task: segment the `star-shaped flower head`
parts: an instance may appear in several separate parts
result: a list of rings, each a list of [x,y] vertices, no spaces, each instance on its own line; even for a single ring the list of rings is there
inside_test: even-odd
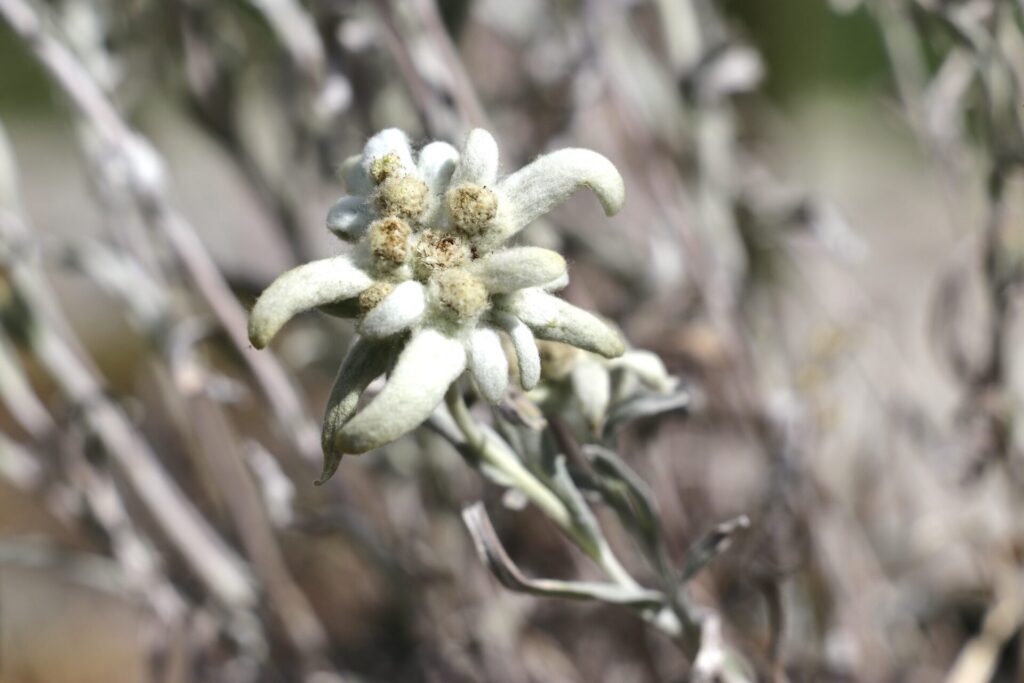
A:
[[[351,253],[306,264],[283,274],[263,292],[252,312],[249,331],[252,344],[260,349],[297,313],[317,307],[338,315],[358,318],[359,337],[343,363],[328,403],[324,424],[325,479],[335,470],[343,453],[361,453],[391,442],[426,420],[454,381],[468,368],[481,393],[491,402],[499,400],[508,385],[509,370],[499,334],[508,334],[517,357],[521,385],[530,390],[541,376],[536,338],[559,341],[609,357],[620,356],[625,348],[617,333],[595,316],[550,294],[568,283],[565,260],[557,252],[535,247],[503,247],[509,238],[583,186],[593,190],[608,216],[620,210],[624,197],[623,179],[608,159],[587,149],[565,149],[542,156],[515,173],[498,180],[498,149],[493,137],[481,128],[470,132],[461,154],[445,142],[431,142],[415,155],[404,132],[389,128],[369,139],[362,154],[345,162],[343,172],[348,192],[328,213],[327,226],[335,235],[355,245]],[[372,401],[357,412],[358,400],[371,381],[388,372],[388,383]]]

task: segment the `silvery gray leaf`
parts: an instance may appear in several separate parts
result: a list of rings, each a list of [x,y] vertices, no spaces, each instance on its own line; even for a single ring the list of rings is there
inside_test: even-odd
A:
[[[592,600],[639,609],[659,608],[664,605],[664,595],[660,592],[642,588],[634,589],[606,583],[590,582],[575,582],[550,579],[533,579],[526,577],[508,556],[497,535],[482,503],[478,502],[463,509],[462,515],[481,560],[502,585],[513,591],[545,596],[579,600]]]
[[[654,562],[660,567],[662,542],[660,518],[654,496],[647,484],[613,451],[594,444],[588,444],[581,447],[591,466],[591,483],[606,503],[612,507],[625,526],[635,535]]]
[[[651,417],[674,411],[687,411],[691,404],[691,394],[685,387],[668,394],[654,393],[646,393],[626,400],[613,406],[610,410],[604,425],[604,434],[606,438],[613,435],[626,424],[634,420],[647,417]]]
[[[601,546],[606,543],[603,533],[593,512],[571,476],[568,469],[565,456],[560,454],[555,457],[551,484],[554,491],[566,505],[570,513],[574,526],[584,534],[588,543],[596,553]]]

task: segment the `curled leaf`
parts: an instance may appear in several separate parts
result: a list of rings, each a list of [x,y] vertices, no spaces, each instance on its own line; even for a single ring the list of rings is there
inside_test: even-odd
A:
[[[517,231],[564,201],[577,190],[583,187],[591,189],[599,200],[606,214],[610,216],[618,212],[624,203],[625,189],[623,179],[613,164],[604,155],[585,149],[569,148],[556,151],[540,157],[528,165],[504,179],[498,184],[497,189],[503,201],[508,203],[513,221],[510,227],[513,232]]]

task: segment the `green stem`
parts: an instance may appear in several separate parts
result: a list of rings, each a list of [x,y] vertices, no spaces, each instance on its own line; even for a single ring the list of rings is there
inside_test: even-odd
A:
[[[464,401],[457,385],[453,384],[446,394],[446,402],[453,419],[469,445],[483,460],[504,475],[564,531],[575,537],[571,516],[568,509],[560,499],[520,462],[512,457],[502,449],[495,448],[477,426]]]
[[[613,581],[620,585],[635,588],[640,586],[621,564],[605,540],[599,538],[597,543],[586,537],[574,523],[569,509],[557,495],[517,459],[503,449],[494,446],[476,424],[456,384],[452,384],[446,395],[446,403],[454,421],[468,444],[482,460],[502,474],[532,502],[557,524],[568,537],[600,566]]]

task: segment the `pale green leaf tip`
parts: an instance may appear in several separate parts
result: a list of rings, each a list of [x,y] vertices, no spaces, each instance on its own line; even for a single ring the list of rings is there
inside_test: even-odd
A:
[[[253,347],[258,350],[265,348],[274,335],[267,330],[256,317],[252,317],[249,322],[248,333],[249,340]]]
[[[314,486],[321,486],[334,476],[338,469],[343,458],[344,453],[340,451],[336,450],[329,454],[327,453],[324,454],[324,466],[320,477],[314,481]]]

